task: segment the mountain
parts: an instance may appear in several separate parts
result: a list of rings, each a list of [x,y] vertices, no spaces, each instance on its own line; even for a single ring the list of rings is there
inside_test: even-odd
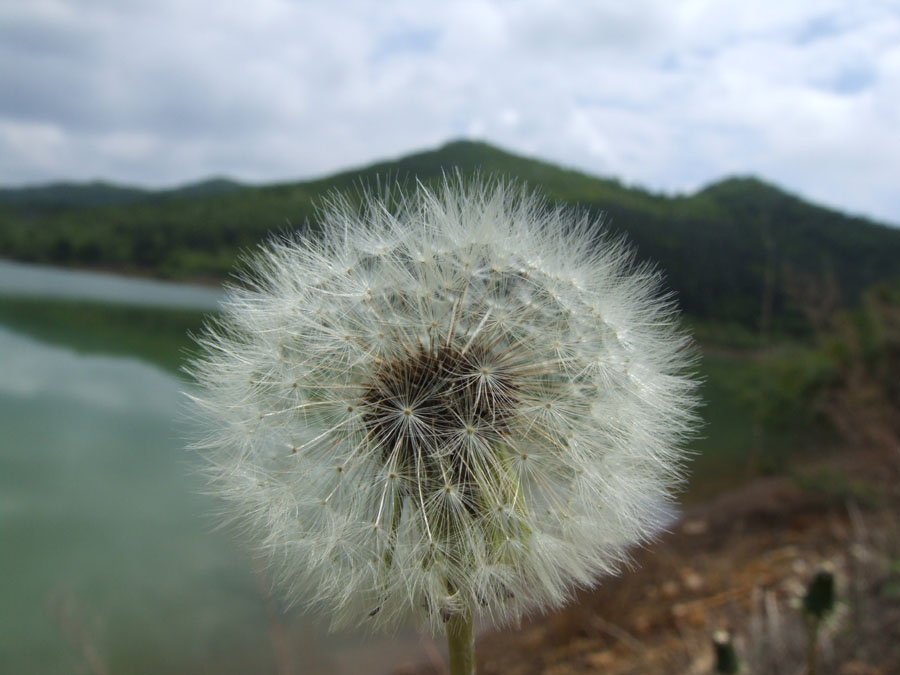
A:
[[[152,192],[140,188],[121,186],[99,181],[87,183],[67,183],[63,182],[40,186],[17,188],[0,188],[0,204],[13,206],[20,209],[56,210],[68,208],[103,206],[127,204],[148,199]]]
[[[225,278],[241,249],[252,248],[269,233],[315,225],[314,203],[331,190],[357,192],[361,184],[439,180],[444,172],[457,169],[464,174],[499,175],[525,181],[554,204],[573,204],[602,218],[607,231],[624,234],[637,246],[639,258],[655,260],[686,311],[697,317],[756,330],[764,320],[788,331],[804,322],[802,305],[839,296],[846,305],[855,302],[865,287],[900,276],[900,230],[810,204],[772,185],[751,177],[728,178],[691,195],[668,197],[510,153],[484,143],[457,141],[438,148],[311,181],[247,187],[221,178],[175,190],[149,191],[97,183],[0,190],[0,256],[63,265],[112,268],[174,278]]]
[[[73,208],[125,205],[141,202],[163,201],[167,199],[196,196],[217,195],[241,189],[241,184],[224,178],[214,178],[172,189],[154,190],[118,185],[101,181],[82,183],[60,182],[47,185],[16,188],[0,188],[0,205],[13,206],[21,210],[55,211]]]

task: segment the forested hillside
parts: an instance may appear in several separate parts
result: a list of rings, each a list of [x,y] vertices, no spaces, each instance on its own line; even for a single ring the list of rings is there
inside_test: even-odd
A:
[[[315,204],[331,190],[354,191],[364,184],[439,180],[443,172],[459,169],[463,174],[499,175],[524,181],[554,203],[572,204],[602,217],[608,231],[625,234],[638,247],[639,257],[656,261],[686,311],[698,318],[757,331],[761,323],[789,331],[803,323],[797,304],[826,302],[853,304],[866,286],[900,276],[900,230],[813,205],[754,178],[730,178],[688,196],[664,196],[515,155],[482,143],[460,141],[439,148],[313,181],[253,187],[219,179],[167,191],[150,191],[98,183],[0,190],[0,257],[70,266],[105,268],[177,279],[224,278],[233,267],[239,251],[253,247],[269,233],[315,226]]]

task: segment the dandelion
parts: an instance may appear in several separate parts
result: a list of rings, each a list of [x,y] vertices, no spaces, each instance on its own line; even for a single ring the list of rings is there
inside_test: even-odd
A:
[[[689,340],[679,329],[671,297],[659,292],[659,275],[649,266],[636,264],[628,246],[598,234],[597,222],[565,210],[547,208],[538,198],[505,184],[456,179],[433,191],[422,186],[396,205],[369,194],[360,208],[337,196],[321,212],[321,232],[270,242],[251,260],[242,285],[231,288],[221,315],[198,340],[203,354],[190,367],[200,386],[195,403],[210,432],[196,445],[206,456],[214,487],[269,555],[290,597],[329,612],[335,625],[362,624],[392,627],[409,618],[449,634],[453,672],[470,672],[472,619],[501,623],[518,620],[526,612],[562,605],[573,592],[620,568],[630,546],[650,539],[663,525],[680,476],[683,440],[695,421]]]

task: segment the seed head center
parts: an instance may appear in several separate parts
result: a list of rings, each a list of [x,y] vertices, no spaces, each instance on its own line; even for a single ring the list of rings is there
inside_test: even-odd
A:
[[[470,475],[474,464],[467,455],[469,444],[460,441],[459,428],[464,428],[466,438],[472,438],[476,431],[483,447],[490,447],[506,432],[517,403],[515,377],[502,368],[488,365],[490,354],[476,343],[464,351],[451,346],[432,348],[418,346],[397,359],[381,362],[362,397],[362,419],[369,437],[376,444],[383,462],[389,470],[412,480],[443,485],[449,480],[463,487],[473,482]],[[398,409],[409,423],[398,423],[396,417]],[[486,371],[492,375],[488,380],[481,375]]]

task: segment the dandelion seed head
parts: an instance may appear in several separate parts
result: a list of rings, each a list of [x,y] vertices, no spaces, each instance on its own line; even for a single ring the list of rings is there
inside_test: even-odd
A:
[[[618,569],[630,547],[656,534],[681,475],[682,445],[695,420],[689,339],[678,329],[676,312],[651,268],[636,264],[628,246],[599,234],[598,224],[565,211],[548,209],[539,199],[505,184],[449,180],[437,192],[421,187],[393,208],[371,195],[359,209],[338,196],[323,211],[321,233],[269,242],[249,264],[245,284],[231,288],[220,316],[198,340],[202,353],[190,367],[200,386],[195,405],[209,432],[194,445],[204,454],[213,486],[270,557],[291,597],[329,611],[336,624],[394,626],[408,617],[437,629],[455,612],[474,612],[500,624],[566,601],[575,589]]]

